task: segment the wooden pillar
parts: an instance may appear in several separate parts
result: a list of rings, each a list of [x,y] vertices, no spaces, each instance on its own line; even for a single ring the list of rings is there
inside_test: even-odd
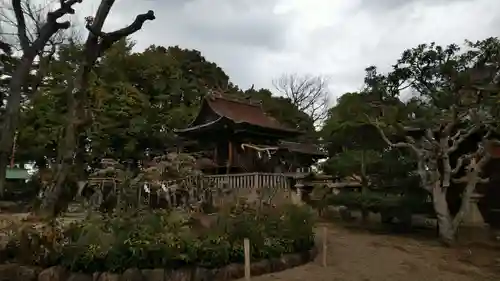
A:
[[[233,146],[231,141],[229,139],[228,144],[228,155],[227,168],[226,173],[229,175],[233,160]]]
[[[215,164],[218,164],[218,146],[216,143],[214,150],[213,160]]]

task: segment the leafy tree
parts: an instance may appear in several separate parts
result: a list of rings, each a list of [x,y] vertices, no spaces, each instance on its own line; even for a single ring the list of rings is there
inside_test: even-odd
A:
[[[345,179],[350,177],[357,176],[361,179],[364,191],[370,186],[381,188],[381,185],[388,184],[388,179],[395,179],[394,175],[387,175],[388,177],[386,181],[376,172],[380,171],[381,161],[389,160],[392,156],[397,157],[397,153],[386,151],[387,145],[382,139],[376,129],[368,121],[368,116],[379,116],[382,114],[379,109],[372,106],[371,103],[374,99],[373,94],[366,92],[360,93],[349,93],[345,94],[339,98],[337,104],[329,112],[329,116],[322,130],[322,136],[330,157],[323,166],[325,172],[335,175],[339,178]]]
[[[167,48],[152,46],[140,53],[130,53],[131,46],[124,41],[116,46],[106,55],[96,69],[97,79],[93,108],[101,108],[94,114],[95,118],[92,131],[92,140],[93,154],[97,157],[103,153],[116,159],[140,159],[146,155],[146,151],[154,155],[160,155],[171,146],[174,137],[172,129],[186,127],[196,115],[205,95],[211,91],[220,91],[238,98],[250,97],[262,101],[264,109],[283,123],[307,132],[315,132],[310,118],[290,103],[288,99],[272,96],[270,91],[263,89],[258,91],[251,89],[243,92],[231,83],[228,77],[220,67],[204,58],[198,51],[173,47]],[[132,104],[122,104],[133,97],[140,102]],[[122,153],[119,156],[112,151]]]
[[[173,129],[187,126],[197,112],[204,95],[210,90],[219,90],[221,86],[236,89],[230,82],[227,75],[213,63],[206,60],[198,51],[183,49],[177,47],[167,48],[153,46],[140,53],[132,53],[133,43],[123,40],[114,45],[98,62],[91,73],[87,103],[92,122],[86,123],[80,137],[85,140],[87,157],[85,161],[91,166],[96,165],[103,156],[123,161],[134,160],[141,160],[149,154],[160,155],[172,146]],[[68,74],[72,75],[82,58],[82,46],[77,44],[68,44],[59,49],[51,66],[49,75],[41,89],[41,93],[26,108],[22,116],[23,128],[20,132],[20,157],[25,161],[36,161],[41,167],[56,162],[57,143],[60,139],[64,120]],[[204,81],[211,81],[209,85]]]
[[[45,22],[35,22],[36,28],[36,36],[29,37],[30,32],[27,19],[27,16],[34,19],[34,15],[30,9],[32,7],[29,3],[23,7],[22,0],[12,0],[11,7],[14,14],[16,33],[20,48],[20,57],[16,62],[10,77],[8,91],[7,103],[2,117],[0,126],[2,130],[2,134],[0,134],[0,193],[4,193],[6,169],[19,123],[19,117],[22,101],[22,94],[28,90],[32,90],[29,84],[34,61],[39,56],[41,66],[47,61],[43,56],[43,51],[53,36],[61,30],[70,28],[70,21],[58,22],[58,20],[66,15],[75,13],[73,6],[83,0],[61,0],[58,9],[47,13]],[[40,82],[44,72],[40,68],[37,75]],[[7,44],[3,39],[1,45],[5,47]]]
[[[372,102],[381,102],[399,104],[391,97],[380,95],[376,92],[367,90],[359,93],[347,93],[340,97],[336,105],[330,109],[328,118],[322,130],[323,140],[330,157],[323,165],[323,169],[326,173],[335,175],[338,180],[345,181],[346,186],[353,185],[358,186],[361,181],[361,193],[356,198],[363,200],[366,195],[368,199],[374,196],[379,197],[384,197],[388,191],[400,194],[405,192],[408,178],[414,169],[412,163],[402,164],[402,160],[408,159],[401,151],[396,149],[388,150],[387,145],[382,139],[376,129],[369,122],[370,116],[377,117],[386,114],[378,108],[372,106]],[[367,69],[367,83],[371,83],[379,76],[371,69]],[[368,204],[360,204],[364,220],[368,217],[367,210],[375,210]],[[354,197],[342,193],[333,197],[334,201],[342,197],[353,199]],[[384,190],[383,194],[373,194],[372,190]],[[392,188],[399,185],[405,188]],[[377,198],[378,202],[386,202]]]
[[[477,183],[487,181],[481,177],[484,167],[491,157],[488,152],[496,140],[492,139],[497,128],[498,104],[495,94],[498,93],[500,62],[500,41],[495,37],[476,42],[466,42],[466,47],[463,51],[456,45],[451,45],[445,48],[434,44],[424,44],[405,51],[391,72],[380,77],[378,83],[386,94],[399,94],[405,89],[412,91],[414,95],[405,108],[395,110],[404,113],[405,119],[392,119],[385,116],[372,121],[388,145],[394,148],[406,148],[414,154],[418,164],[418,171],[422,187],[432,195],[435,211],[437,215],[441,239],[447,243],[453,242],[457,230],[467,210],[467,205]],[[446,197],[450,188],[456,189],[458,185],[452,182],[465,184],[459,212],[454,216],[450,211]],[[400,140],[389,139],[386,127],[402,135]],[[390,105],[379,104],[379,108],[388,109]],[[474,135],[479,142],[470,140]]]
[[[96,170],[102,157],[117,159],[121,163],[139,172],[141,161],[164,153],[173,147],[175,136],[172,129],[186,127],[198,112],[201,102],[207,93],[215,90],[241,98],[252,97],[263,101],[263,108],[284,124],[308,132],[302,139],[310,141],[317,140],[312,120],[308,115],[301,111],[286,98],[272,96],[270,91],[262,89],[258,91],[251,89],[244,92],[230,82],[229,78],[220,67],[204,58],[199,51],[173,47],[165,48],[154,45],[139,53],[132,53],[133,43],[123,38],[107,50],[94,65],[88,77],[86,94],[78,96],[69,95],[68,89],[72,88],[74,74],[78,72],[84,58],[84,45],[73,42],[60,47],[49,69],[49,73],[38,94],[23,111],[22,118],[23,127],[19,135],[20,158],[24,161],[35,161],[39,168],[55,168],[61,160],[61,151],[66,151],[67,145],[60,144],[67,138],[69,114],[67,105],[72,99],[79,104],[72,112],[77,114],[79,122],[75,134],[77,141],[75,164],[68,172],[67,181],[76,181],[84,175]],[[85,97],[82,103],[78,102]]]
[[[98,81],[94,90],[95,103],[93,108],[98,108],[92,128],[92,147],[95,147],[96,157],[103,153],[116,159],[133,159],[138,160],[144,158],[146,154],[161,155],[166,150],[172,147],[174,139],[173,129],[186,127],[196,115],[204,97],[209,91],[219,91],[221,87],[232,88],[229,78],[217,65],[208,61],[196,50],[181,49],[177,47],[167,48],[152,46],[141,53],[131,54],[131,45],[127,46],[127,42],[122,42],[110,51],[104,58],[96,70]]]
[[[57,156],[57,144],[61,137],[62,130],[64,125],[64,115],[66,112],[66,85],[74,70],[74,67],[82,57],[81,46],[75,43],[70,42],[59,46],[54,56],[47,68],[47,75],[39,86],[37,93],[31,97],[22,109],[20,121],[20,127],[18,131],[16,159],[21,162],[29,162],[34,161],[38,168],[48,168],[54,163]]]
[[[67,80],[66,95],[67,110],[66,114],[64,130],[64,136],[58,144],[57,164],[54,167],[54,176],[51,185],[45,190],[45,194],[41,206],[41,210],[47,215],[54,215],[54,208],[62,193],[62,190],[72,166],[76,154],[76,165],[83,167],[82,156],[78,157],[84,153],[85,149],[83,139],[79,139],[85,124],[91,121],[91,116],[88,115],[88,93],[90,85],[92,69],[99,58],[117,42],[141,29],[143,25],[146,21],[155,19],[154,12],[150,10],[146,13],[138,15],[134,21],[129,25],[121,29],[110,32],[103,32],[102,29],[105,21],[114,3],[114,0],[102,0],[97,10],[95,18],[91,17],[86,18],[86,27],[89,32],[87,39],[83,47],[83,58],[76,67],[75,75]]]

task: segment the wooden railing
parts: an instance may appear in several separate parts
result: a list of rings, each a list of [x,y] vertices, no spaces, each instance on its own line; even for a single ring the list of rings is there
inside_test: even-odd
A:
[[[232,188],[238,189],[253,188],[259,189],[260,188],[281,188],[285,189],[290,187],[286,175],[282,174],[268,173],[243,173],[241,174],[210,175],[204,176],[204,178],[214,182],[215,184],[220,185],[226,185]]]
[[[296,201],[295,197],[295,192],[292,191],[287,175],[274,173],[242,173],[240,174],[208,175],[203,177],[203,179],[215,184],[218,188],[231,191],[231,196],[225,200],[233,201],[237,198],[243,197],[251,201],[256,200],[261,200],[261,202],[266,202],[278,205],[279,204]]]
[[[162,200],[167,202],[169,207],[192,204],[194,202],[205,202],[209,200],[215,205],[223,205],[227,202],[234,202],[240,198],[245,198],[251,201],[257,200],[274,204],[278,204],[297,201],[296,196],[296,192],[292,191],[289,180],[289,175],[274,173],[244,173],[240,174],[210,175],[193,177],[189,177],[179,180],[164,182],[163,187],[153,192],[147,191],[142,184],[138,184],[138,200],[147,202],[147,204],[155,203],[159,206]],[[90,186],[96,187],[102,192],[95,192],[98,196],[98,202],[94,205],[99,206],[103,199],[104,184],[111,184],[112,189],[108,192],[116,193],[117,179],[98,179],[94,178],[88,181]]]

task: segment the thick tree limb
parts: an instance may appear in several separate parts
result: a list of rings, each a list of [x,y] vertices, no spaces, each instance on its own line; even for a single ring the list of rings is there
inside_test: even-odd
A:
[[[458,149],[460,144],[462,143],[469,137],[480,130],[479,126],[475,125],[468,129],[469,130],[461,131],[457,132],[457,133],[452,140],[452,146],[445,152],[449,154],[450,154],[454,152]]]
[[[146,13],[138,15],[134,21],[128,26],[118,30],[105,34],[102,38],[101,46],[100,51],[103,52],[110,48],[113,44],[121,39],[126,37],[132,34],[141,29],[146,20],[154,20],[155,18],[154,11],[150,10]]]
[[[458,115],[456,106],[452,106],[451,109],[452,120],[444,127],[443,132],[443,137],[449,138],[453,129],[456,125],[458,121]]]
[[[417,164],[417,171],[420,177],[422,183],[422,187],[430,192],[431,191],[430,184],[429,176],[427,170],[426,172],[425,162],[423,157],[418,157]]]
[[[439,147],[440,144],[439,143],[436,139],[434,135],[434,133],[432,129],[428,128],[426,129],[425,130],[425,138],[429,141],[431,145]]]
[[[380,134],[382,138],[390,147],[399,148],[408,148],[412,149],[415,153],[417,157],[417,161],[418,165],[417,170],[422,183],[422,188],[432,193],[432,187],[439,179],[439,177],[436,177],[435,171],[428,171],[428,167],[426,165],[428,160],[425,149],[419,149],[416,142],[413,138],[409,136],[405,136],[406,142],[401,142],[395,143],[391,142],[385,134],[380,126],[374,121],[369,118],[367,119],[376,127]],[[434,137],[433,137],[435,143]]]
[[[47,21],[55,22],[58,19],[67,14],[75,14],[75,10],[71,7],[76,3],[80,3],[84,0],[60,0],[61,4],[60,8],[52,12],[49,12],[47,17]]]
[[[457,159],[457,162],[454,168],[452,169],[451,174],[453,175],[458,173],[463,166],[466,160],[470,160],[473,156],[473,154],[465,154],[461,156]]]
[[[453,177],[452,182],[457,183],[466,183],[468,182],[468,178],[467,176],[464,176],[459,178],[454,178]]]
[[[24,15],[21,9],[21,5],[19,0],[12,0],[12,4],[16,11],[15,11],[18,22],[18,35],[20,40],[23,45],[23,52],[22,57],[16,67],[9,85],[9,95],[5,112],[2,117],[3,117],[1,126],[2,132],[0,136],[0,193],[4,189],[6,169],[7,164],[13,144],[15,133],[17,129],[19,121],[19,114],[21,103],[21,96],[23,88],[27,83],[34,59],[43,49],[52,36],[60,29],[69,27],[69,22],[58,23],[57,20],[66,14],[70,14],[76,12],[72,9],[72,5],[82,2],[82,0],[73,0],[61,1],[60,8],[47,14],[47,21],[40,29],[40,34],[30,46],[26,46],[27,39],[26,26]]]
[[[443,177],[442,186],[445,187],[449,187],[452,174],[452,169],[450,163],[450,158],[448,154],[444,154],[442,158],[443,172]]]
[[[490,178],[479,178],[478,181],[478,183],[485,184],[490,182]]]
[[[412,149],[415,153],[417,157],[417,165],[418,163],[417,171],[421,180],[422,186],[426,191],[432,192],[432,187],[440,180],[439,173],[436,174],[436,169],[432,169],[432,167],[436,166],[432,159],[429,161],[426,149],[424,146],[427,144],[431,144],[432,146],[439,145],[434,136],[434,132],[430,129],[426,130],[426,135],[422,137],[420,145],[419,143],[418,145],[414,138],[409,136],[405,136],[406,142],[402,142],[394,143],[390,141],[376,121],[373,121],[369,118],[367,119],[376,127],[380,134],[382,138],[389,146],[397,148],[408,148]],[[411,130],[411,128],[399,126],[406,131]],[[420,149],[419,146],[423,146]]]
[[[118,30],[111,32],[107,33],[100,30],[98,26],[94,26],[90,21],[87,22],[86,27],[93,35],[101,39],[98,52],[100,54],[105,51],[109,49],[112,45],[121,39],[126,37],[132,34],[141,29],[144,23],[148,20],[154,20],[155,18],[154,11],[150,10],[146,13],[137,15],[134,21],[128,26]]]
[[[452,142],[457,140],[461,135],[466,133],[466,130],[462,129],[459,129],[452,137],[451,135],[451,140]]]
[[[27,29],[26,22],[23,9],[22,10],[21,0],[12,0],[12,7],[16,18],[17,24],[17,31],[20,44],[21,48],[23,52],[28,52],[28,51],[30,47],[30,43],[29,39],[27,35]]]
[[[420,154],[420,150],[413,144],[415,143],[405,142],[400,142],[394,143],[388,139],[388,138],[382,129],[378,124],[376,121],[373,121],[369,118],[370,123],[376,127],[379,132],[381,137],[390,147],[397,148],[410,148],[416,153],[419,155]]]
[[[32,52],[38,53],[47,43],[50,38],[61,29],[66,29],[70,27],[70,21],[65,21],[61,23],[57,22],[57,20],[67,14],[74,14],[75,10],[71,7],[76,3],[80,3],[84,0],[68,0],[66,1],[61,1],[61,6],[57,10],[48,13],[47,18],[47,22],[41,27],[39,36],[33,43],[29,51]]]
[[[492,156],[486,151],[481,144],[475,152],[470,154],[464,155],[457,160],[457,164],[454,170],[458,171],[463,165],[463,161],[467,159],[469,163],[467,167],[467,174],[461,178],[453,179],[453,182],[458,183],[488,183],[489,179],[480,178],[480,173],[482,172],[482,168],[488,163]],[[488,136],[490,132],[486,135]],[[488,139],[484,141],[489,141]]]

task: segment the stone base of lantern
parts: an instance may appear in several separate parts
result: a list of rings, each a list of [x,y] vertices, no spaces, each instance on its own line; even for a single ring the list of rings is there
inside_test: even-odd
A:
[[[459,230],[459,240],[466,241],[485,241],[489,239],[490,233],[489,229],[489,225],[485,223],[484,219],[478,207],[478,201],[481,199],[482,195],[478,194],[473,194],[469,202],[468,211],[464,218],[464,219]]]
[[[472,227],[482,227],[487,226],[481,213],[478,207],[478,201],[481,199],[482,195],[480,194],[473,194],[470,199],[469,202],[468,211],[463,220],[462,226]]]
[[[291,194],[291,199],[293,204],[298,205],[303,205],[302,196],[302,187],[300,186],[296,186],[296,190],[293,191],[292,189]]]

